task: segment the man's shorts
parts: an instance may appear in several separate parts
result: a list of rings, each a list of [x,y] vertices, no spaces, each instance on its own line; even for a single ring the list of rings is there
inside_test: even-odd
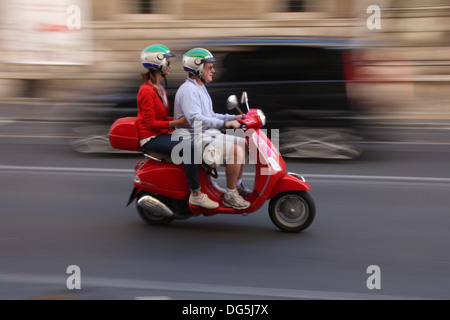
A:
[[[244,138],[228,134],[224,134],[215,129],[205,131],[202,135],[199,135],[193,139],[197,147],[202,149],[203,162],[212,167],[217,168],[223,165],[235,163],[245,164],[245,158],[234,160],[234,146],[236,145],[241,146],[242,150],[245,150],[245,140]]]

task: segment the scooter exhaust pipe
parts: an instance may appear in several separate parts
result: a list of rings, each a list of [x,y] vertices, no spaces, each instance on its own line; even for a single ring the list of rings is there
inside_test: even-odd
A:
[[[164,203],[157,199],[149,195],[144,195],[137,201],[137,205],[143,209],[150,211],[152,214],[157,215],[168,217],[172,217],[174,214],[172,210],[167,207]]]

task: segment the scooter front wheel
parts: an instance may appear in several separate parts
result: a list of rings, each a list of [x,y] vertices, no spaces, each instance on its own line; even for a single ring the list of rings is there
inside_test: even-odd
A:
[[[273,223],[281,230],[289,232],[299,232],[311,225],[315,217],[315,204],[311,196],[306,191],[288,191],[279,194],[270,201],[269,206],[269,215]]]

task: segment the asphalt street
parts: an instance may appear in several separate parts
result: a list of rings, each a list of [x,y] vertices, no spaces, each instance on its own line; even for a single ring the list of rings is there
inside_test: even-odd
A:
[[[71,131],[66,122],[25,122],[10,120],[0,121],[0,188],[0,299],[194,299],[299,299],[450,299],[449,211],[450,173],[448,164],[450,149],[445,130],[441,132],[443,136],[435,141],[364,141],[365,151],[359,158],[350,160],[287,159],[288,170],[302,174],[313,188],[310,192],[317,206],[316,219],[309,228],[298,234],[281,233],[270,221],[266,206],[248,216],[232,215],[201,216],[174,222],[165,227],[148,226],[140,219],[134,206],[125,207],[132,186],[133,166],[142,157],[137,154],[81,154],[70,147]],[[80,289],[70,287],[70,266],[78,266],[80,271]],[[246,184],[252,185],[253,174],[250,166],[244,176]],[[222,174],[218,182],[225,182]]]

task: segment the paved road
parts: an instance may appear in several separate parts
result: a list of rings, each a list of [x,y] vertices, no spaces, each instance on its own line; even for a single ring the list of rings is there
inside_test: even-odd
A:
[[[426,144],[378,143],[368,144],[365,152],[359,159],[334,161],[288,160],[288,169],[303,174],[312,187],[311,193],[317,205],[317,217],[313,224],[301,234],[282,233],[270,222],[266,207],[248,216],[227,216],[199,217],[173,223],[167,227],[151,227],[140,220],[134,207],[124,207],[131,188],[132,167],[140,157],[132,155],[87,155],[74,152],[67,143],[68,137],[59,135],[66,125],[29,123],[25,132],[23,123],[3,122],[0,126],[0,185],[2,192],[0,196],[0,299],[341,299],[450,299],[449,209],[450,171],[448,166],[449,144]],[[66,271],[72,265],[79,266],[81,289],[68,290],[67,281],[72,274]],[[381,289],[368,289],[367,282],[381,285]],[[252,184],[249,172],[245,177],[247,184]],[[374,274],[370,266],[379,267]]]

